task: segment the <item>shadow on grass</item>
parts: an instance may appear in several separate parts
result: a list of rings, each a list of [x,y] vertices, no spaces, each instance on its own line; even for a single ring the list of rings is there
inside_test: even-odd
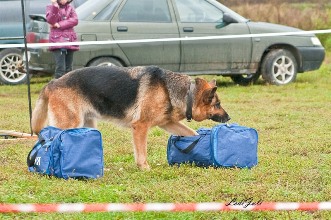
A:
[[[258,81],[253,84],[245,85],[247,86],[236,84],[238,83],[234,83],[229,77],[218,77],[216,81],[217,82],[217,86],[220,87],[231,87],[229,88],[234,87],[240,86],[247,87],[257,85],[261,86],[266,85],[265,81],[262,80],[260,76],[260,79]]]

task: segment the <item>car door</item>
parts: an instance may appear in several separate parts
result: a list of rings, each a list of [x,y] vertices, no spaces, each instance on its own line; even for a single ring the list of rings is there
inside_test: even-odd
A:
[[[181,45],[182,49],[182,53],[180,71],[185,72],[191,72],[222,73],[239,72],[240,70],[248,68],[251,60],[251,55],[252,45],[251,38],[242,38],[238,39],[234,38],[228,39],[197,40],[191,41],[182,41]],[[246,23],[233,23],[226,25],[223,21],[224,12],[220,6],[217,6],[218,2],[206,0],[173,0],[177,16],[180,35],[181,38],[191,37],[222,36],[240,34],[249,34],[249,30]]]
[[[178,38],[179,36],[178,28],[176,20],[174,18],[174,12],[170,9],[168,0],[126,0],[113,18],[111,24],[111,29],[113,37],[116,40],[158,39],[161,38]],[[175,41],[169,42],[166,41],[162,42],[130,43],[120,43],[119,45],[129,60],[131,66],[144,65],[156,65],[170,70],[177,71],[179,70],[180,57],[180,45],[179,41]]]

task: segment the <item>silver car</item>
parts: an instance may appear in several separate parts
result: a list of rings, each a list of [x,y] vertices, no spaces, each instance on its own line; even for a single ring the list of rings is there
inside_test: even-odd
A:
[[[261,75],[269,84],[283,85],[294,81],[298,73],[318,69],[324,60],[325,51],[318,38],[312,34],[300,35],[301,30],[286,26],[261,22],[253,22],[241,16],[215,0],[100,0],[96,1],[89,1],[77,8],[79,23],[76,29],[80,41],[102,41],[102,44],[81,45],[81,50],[75,53],[74,68],[103,65],[133,66],[142,65],[155,65],[174,71],[192,75],[211,74],[231,77],[234,82],[243,85],[253,84]],[[30,49],[31,58],[29,63],[31,69],[53,73],[54,67],[53,55],[45,48]],[[44,16],[33,15],[29,36],[30,42],[47,42],[49,29]],[[168,38],[180,38],[184,40],[140,42],[115,42],[120,40],[164,39]],[[279,36],[246,36],[252,34],[283,33],[291,31],[291,35]],[[245,35],[246,37],[237,37],[233,35]],[[227,38],[216,38],[227,36]],[[193,40],[187,39],[197,38]]]

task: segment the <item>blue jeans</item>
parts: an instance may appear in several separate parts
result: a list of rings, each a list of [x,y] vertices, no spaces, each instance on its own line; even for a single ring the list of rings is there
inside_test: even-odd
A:
[[[56,79],[59,78],[65,74],[69,72],[73,69],[73,57],[74,51],[65,49],[56,49],[58,50],[53,50],[54,60],[55,58],[55,64],[56,64],[54,76]]]

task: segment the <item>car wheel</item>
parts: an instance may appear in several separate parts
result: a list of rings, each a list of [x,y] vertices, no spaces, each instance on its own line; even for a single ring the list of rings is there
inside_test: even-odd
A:
[[[121,66],[119,67],[123,66],[121,62],[114,58],[110,57],[100,57],[102,58],[98,58],[92,61],[88,66],[111,66],[115,65],[116,66]]]
[[[259,78],[260,77],[260,73],[258,72],[254,74],[241,75],[237,75],[231,76],[231,80],[232,79],[234,83],[244,86],[250,85],[255,83]]]
[[[291,82],[295,81],[297,73],[297,62],[295,58],[290,51],[283,49],[276,49],[278,50],[273,50],[267,54],[262,63],[261,68],[262,76],[265,81],[271,84],[278,85],[285,85]]]
[[[11,49],[5,49],[0,52],[0,82],[4,83],[5,84],[15,85],[25,83],[27,79],[27,75],[26,73],[22,73],[18,71],[18,64],[22,62],[21,50],[13,48],[9,48]]]

